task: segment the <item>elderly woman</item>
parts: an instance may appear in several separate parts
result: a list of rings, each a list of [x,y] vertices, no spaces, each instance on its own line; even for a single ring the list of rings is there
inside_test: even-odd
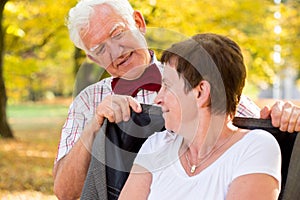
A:
[[[235,42],[226,37],[215,34],[198,34],[188,40],[175,44],[163,53],[162,61],[165,65],[161,90],[155,100],[162,108],[166,131],[156,133],[147,139],[136,158],[130,175],[120,195],[120,199],[167,199],[244,199],[277,199],[280,191],[281,173],[281,159],[279,146],[271,134],[262,130],[246,130],[235,127],[232,122],[245,82],[246,70],[240,48]]]

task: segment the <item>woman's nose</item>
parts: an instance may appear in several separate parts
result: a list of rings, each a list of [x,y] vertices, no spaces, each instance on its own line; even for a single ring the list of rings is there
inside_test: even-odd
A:
[[[162,100],[163,102],[162,97],[162,88],[161,88],[158,93],[154,100],[154,103],[158,105],[162,104]]]

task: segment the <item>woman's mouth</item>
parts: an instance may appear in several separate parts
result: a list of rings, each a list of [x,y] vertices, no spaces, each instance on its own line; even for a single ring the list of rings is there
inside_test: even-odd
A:
[[[167,109],[162,109],[162,113],[168,113],[170,111]]]

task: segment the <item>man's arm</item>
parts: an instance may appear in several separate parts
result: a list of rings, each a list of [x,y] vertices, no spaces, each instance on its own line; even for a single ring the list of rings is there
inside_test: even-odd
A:
[[[266,106],[261,110],[260,114],[261,118],[265,119],[271,117],[273,127],[278,127],[282,131],[287,131],[291,133],[300,131],[300,107],[288,101],[286,102],[281,101],[277,101],[272,107]]]
[[[92,144],[94,140],[95,136],[99,129],[99,125],[95,117],[85,128],[79,140],[75,144],[68,154],[61,159],[55,164],[53,169],[54,185],[54,192],[58,199],[65,199],[67,200],[76,199],[80,197],[83,186],[88,169],[91,157],[90,151],[91,151]]]
[[[277,100],[272,107],[266,106],[261,109],[250,99],[242,94],[237,110],[237,112],[236,116],[239,117],[244,117],[259,118],[259,117],[263,119],[271,118],[272,124],[274,127],[278,127],[283,132],[287,131],[291,133],[300,131],[300,106],[298,106],[289,101],[285,102],[281,100]]]

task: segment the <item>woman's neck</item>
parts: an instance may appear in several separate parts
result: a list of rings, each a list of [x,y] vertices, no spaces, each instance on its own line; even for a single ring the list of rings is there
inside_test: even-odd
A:
[[[206,157],[218,148],[221,148],[232,136],[237,128],[233,126],[230,120],[230,116],[214,116],[208,117],[207,116],[199,120],[198,126],[193,136],[189,135],[189,137],[184,137],[183,144],[182,143],[181,153],[187,152],[190,158],[190,159],[195,161],[200,160]]]

